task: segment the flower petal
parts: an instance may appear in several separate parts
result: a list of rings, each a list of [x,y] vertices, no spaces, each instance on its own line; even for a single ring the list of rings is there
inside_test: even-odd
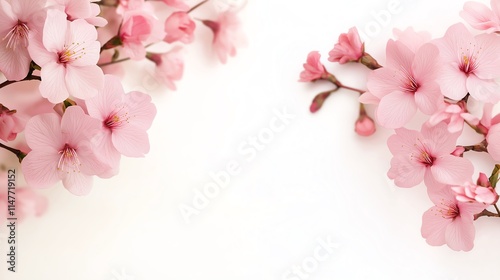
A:
[[[21,164],[22,169],[25,179],[29,186],[37,188],[45,188],[50,187],[57,183],[60,180],[57,169],[57,166],[60,156],[58,153],[52,150],[32,150],[23,160]]]
[[[67,108],[62,118],[61,123],[61,130],[64,136],[65,142],[75,149],[79,148],[79,146],[87,140],[90,141],[91,137],[95,135],[99,130],[101,126],[101,122],[100,121],[85,114],[82,108],[78,106],[72,106]],[[93,173],[88,175],[94,175]]]
[[[448,225],[451,224],[452,219],[444,219],[439,211],[442,210],[438,207],[434,206],[428,210],[423,214],[421,231],[422,237],[426,239],[426,241],[429,245],[436,246],[440,246],[446,244],[445,236]]]
[[[459,216],[454,219],[453,222],[448,225],[445,232],[445,237],[447,245],[452,249],[456,251],[468,251],[472,250],[474,245],[475,231],[472,219],[465,219]]]
[[[66,74],[65,78],[66,84],[71,95],[81,99],[85,99],[93,97],[97,95],[98,91],[102,89],[104,82],[104,74],[101,68],[96,65],[83,66],[79,67],[71,65],[66,65]]]
[[[63,12],[56,9],[49,9],[47,12],[47,16],[43,31],[43,44],[48,51],[55,53],[61,51],[65,43],[65,40],[68,27],[68,23],[66,19],[67,15]]]
[[[70,173],[65,175],[62,180],[64,187],[70,192],[75,195],[80,196],[88,195],[92,189],[93,181],[92,176],[87,175],[80,172]]]
[[[390,128],[399,128],[403,126],[416,114],[417,108],[415,101],[414,95],[409,93],[397,92],[393,92],[388,95],[384,96],[381,100],[379,106],[377,110],[377,117],[378,121],[383,127]]]
[[[42,81],[39,88],[41,95],[46,98],[52,103],[58,103],[62,102],[70,96],[65,83],[66,69],[63,65],[61,65],[55,62],[50,63],[45,65],[41,71],[41,77]]]
[[[57,153],[64,144],[62,138],[61,130],[60,125],[61,121],[59,116],[54,113],[49,113],[47,114],[43,114],[37,115],[31,118],[26,125],[25,132],[25,137],[28,145],[31,149],[36,150],[51,151]]]
[[[470,180],[473,174],[474,167],[470,161],[464,158],[450,155],[446,155],[436,159],[431,169],[432,172],[437,181],[441,183],[453,185],[461,185]]]
[[[149,140],[148,136],[146,132],[143,128],[132,126],[127,126],[122,129],[117,130],[113,131],[112,138],[113,144],[118,151],[122,154],[129,157],[142,157],[149,152],[150,147]]]

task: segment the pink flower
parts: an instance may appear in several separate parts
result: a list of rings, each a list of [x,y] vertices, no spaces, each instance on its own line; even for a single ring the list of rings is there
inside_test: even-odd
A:
[[[307,62],[303,64],[304,70],[300,74],[300,82],[309,82],[317,80],[323,78],[327,77],[328,73],[323,65],[320,60],[321,56],[318,51],[313,51],[308,54]]]
[[[16,186],[16,192],[15,197],[16,207],[15,216],[19,222],[28,217],[33,216],[39,217],[47,210],[48,202],[46,198],[38,194],[29,188],[22,187]],[[0,191],[0,222],[4,223],[9,215],[8,210],[8,173],[5,171],[0,171]]]
[[[440,50],[441,63],[443,64],[442,71],[437,80],[444,96],[454,100],[460,100],[465,97],[468,92],[474,98],[480,101],[492,103],[497,103],[500,99],[500,86],[496,83],[495,79],[499,77],[500,59],[497,52],[500,47],[500,38],[494,34],[484,34],[473,36],[462,23],[453,25],[449,28],[444,37],[435,41]]]
[[[474,215],[479,213],[485,209],[486,205],[475,202],[463,202],[457,201],[454,194],[449,186],[445,186],[437,190],[429,191],[429,197],[435,205],[428,210],[423,214],[421,231],[423,239],[424,237],[428,244],[434,246],[440,246],[446,244],[452,249],[456,251],[470,251],[474,245],[475,231],[473,223],[474,219]]]
[[[448,131],[451,133],[461,132],[464,126],[464,122],[466,121],[473,125],[479,124],[479,119],[471,114],[467,111],[465,102],[459,102],[456,104],[445,103],[438,112],[431,116],[428,122],[432,126],[436,125],[444,121],[444,122],[448,124]]]
[[[122,14],[128,11],[137,10],[138,10],[142,9],[144,4],[145,4],[145,0],[119,0],[119,4],[116,10],[116,11],[118,14]]]
[[[487,150],[488,152],[495,161],[500,161],[500,124],[496,123],[498,124],[493,125],[490,127],[486,136],[486,140],[488,144],[487,146]]]
[[[428,188],[432,188],[441,184],[446,184],[461,185],[471,178],[474,168],[471,162],[464,158],[451,155],[454,151],[456,147],[456,143],[459,133],[449,133],[444,122],[432,127],[424,125],[421,132],[401,128],[396,130],[396,134],[391,136],[388,140],[388,146],[393,156],[391,163],[391,167],[388,173],[389,178],[394,179],[397,186],[402,187],[412,187],[424,181]]]
[[[77,19],[84,19],[90,24],[95,26],[102,27],[107,24],[107,20],[102,17],[98,17],[101,11],[100,6],[97,4],[91,2],[97,2],[97,0],[92,1],[86,0],[55,0],[56,3],[62,6],[63,11],[67,14],[67,18],[69,21],[73,21]]]
[[[101,123],[101,130],[100,137],[94,139],[98,152],[102,161],[106,162],[112,169],[108,175],[116,175],[118,168],[121,154],[131,157],[142,157],[149,152],[150,147],[147,131],[151,126],[156,113],[156,107],[151,102],[151,97],[143,93],[137,91],[126,94],[118,77],[110,75],[105,75],[105,81],[103,90],[95,97],[85,101],[90,116],[98,119]]]
[[[244,44],[245,38],[241,30],[240,22],[237,16],[237,13],[231,10],[227,10],[219,15],[217,21],[205,20],[201,22],[212,30],[214,34],[213,45],[218,57],[222,63],[226,64],[228,56],[234,57],[236,54],[236,49]]]
[[[488,32],[493,32],[500,31],[500,1],[496,0],[491,0],[491,9],[482,3],[470,1],[464,4],[464,10],[460,12],[460,16],[466,20],[473,28],[480,30],[485,30]]]
[[[430,33],[423,31],[425,32],[416,32],[411,26],[403,31],[398,29],[393,29],[393,33],[397,39],[397,41],[399,41],[406,45],[411,51],[415,53],[425,44],[430,42],[432,38]]]
[[[33,187],[40,188],[50,187],[61,180],[65,188],[75,195],[85,195],[90,192],[92,184],[92,176],[106,172],[110,168],[100,161],[95,153],[95,149],[91,144],[92,139],[99,131],[101,124],[98,120],[86,115],[79,106],[71,106],[65,110],[62,120],[56,113],[40,114],[29,120],[26,126],[25,133],[27,143],[32,150],[22,161],[22,170],[28,184]]]
[[[24,128],[24,123],[17,115],[15,110],[10,110],[1,104],[0,105],[0,139],[6,141],[12,141],[16,138],[18,133],[22,132]]]
[[[194,39],[194,31],[196,26],[194,21],[190,17],[188,13],[182,12],[174,12],[169,16],[165,22],[165,31],[166,35],[164,39],[167,43],[172,43],[176,41],[179,41],[187,44],[192,42]]]
[[[329,61],[334,62],[339,62],[340,64],[344,64],[348,62],[356,62],[360,60],[364,53],[364,45],[360,38],[356,27],[352,27],[348,32],[349,33],[344,33],[339,36],[338,43],[336,43],[333,49],[329,53]]]
[[[189,10],[189,6],[185,3],[184,4],[184,0],[163,0],[164,3],[169,6],[175,8],[179,9],[183,11],[185,11]]]
[[[463,185],[459,186],[451,186],[452,190],[455,192],[457,201],[464,202],[477,202],[485,204],[488,206],[496,203],[499,197],[495,190],[491,186],[488,179],[484,173],[480,173],[477,185],[472,183],[468,182]]]
[[[29,51],[34,61],[42,67],[41,74],[40,93],[52,103],[60,103],[66,99],[71,95],[77,98],[84,99],[95,96],[102,87],[103,83],[103,72],[96,64],[99,58],[100,44],[97,40],[97,33],[95,27],[80,19],[70,22],[66,21],[66,14],[58,10],[52,10],[48,11],[43,33],[43,38],[34,38],[29,47]]]
[[[166,53],[161,54],[149,53],[147,58],[152,61],[156,64],[156,75],[157,79],[163,82],[168,88],[172,90],[176,90],[176,85],[175,87],[174,81],[180,80],[182,78],[184,69],[184,63],[182,55],[182,47],[174,47],[173,49]]]
[[[426,114],[433,114],[438,108],[443,101],[443,97],[440,92],[438,84],[435,81],[439,70],[439,66],[437,61],[439,53],[437,48],[430,44],[426,44],[419,49],[415,55],[406,45],[398,41],[390,40],[387,45],[387,66],[373,71],[370,75],[367,84],[370,94],[381,100],[376,112],[378,122],[383,126],[389,128],[398,128],[404,126],[416,113],[418,109]]]
[[[361,115],[358,119],[355,124],[355,131],[358,135],[368,137],[366,136],[370,136],[374,134],[376,130],[376,127],[374,122],[371,118],[366,115]]]
[[[0,70],[8,80],[21,80],[27,76],[30,66],[31,58],[27,48],[29,44],[29,35],[40,28],[40,19],[44,17],[45,12],[44,8],[46,4],[46,0],[35,1],[27,0],[22,0],[10,1],[0,0]]]
[[[140,11],[129,11],[124,14],[123,22],[120,29],[119,34],[120,39],[122,43],[125,54],[129,56],[135,60],[140,60],[144,58],[146,54],[144,43],[149,39],[153,32],[155,21],[155,19],[145,12],[138,10]]]

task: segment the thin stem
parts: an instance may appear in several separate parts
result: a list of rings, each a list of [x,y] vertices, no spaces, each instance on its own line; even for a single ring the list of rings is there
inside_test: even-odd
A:
[[[32,80],[36,80],[41,81],[41,77],[40,76],[32,75],[28,75],[27,77],[22,80],[17,81],[13,81],[9,80],[4,82],[0,84],[0,89],[9,85],[19,82]]]
[[[497,212],[497,213],[500,217],[500,210],[496,204],[494,204],[494,207]]]
[[[477,219],[484,216],[489,217],[500,217],[500,214],[496,213],[498,214],[492,212],[485,209],[485,210],[482,211],[482,212],[475,215],[474,216],[474,220],[478,220]]]
[[[488,152],[487,149],[487,144],[486,140],[484,140],[480,143],[475,145],[465,146],[458,146],[464,148],[464,152],[474,151],[475,152]]]
[[[7,146],[1,143],[0,144],[0,148],[3,148],[13,153],[18,157],[20,163],[26,156],[26,154],[21,151]]]
[[[130,60],[130,58],[122,58],[124,59],[120,59],[118,60],[112,61],[105,63],[98,64],[97,66],[102,67],[115,64]]]
[[[207,2],[210,0],[205,0],[201,2],[194,6],[189,10],[185,13],[189,13],[188,14],[190,13]]]
[[[329,81],[335,85],[339,88],[342,88],[360,93],[361,94],[362,94],[366,91],[362,90],[348,86],[343,85],[335,76],[329,73],[328,74],[326,77],[322,77],[323,80],[325,80]]]

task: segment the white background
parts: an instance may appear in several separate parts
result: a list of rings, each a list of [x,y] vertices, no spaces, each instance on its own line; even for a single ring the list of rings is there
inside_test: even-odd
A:
[[[342,90],[329,98],[320,112],[314,115],[307,111],[314,94],[330,88],[326,83],[304,84],[296,82],[308,52],[319,49],[325,62],[339,34],[354,25],[363,31],[374,19],[373,14],[386,9],[390,0],[365,1],[359,0],[341,1],[333,0],[285,1],[250,0],[242,15],[249,44],[224,66],[219,63],[208,46],[212,37],[202,25],[197,26],[198,43],[187,48],[186,72],[175,93],[156,86],[145,71],[132,72],[125,81],[128,90],[148,88],[158,109],[158,115],[150,131],[151,151],[144,159],[123,159],[120,175],[108,180],[97,179],[91,195],[77,198],[58,185],[41,193],[49,197],[50,207],[42,218],[28,220],[18,227],[19,259],[17,274],[7,273],[4,260],[0,265],[0,279],[47,280],[226,280],[281,280],[288,271],[313,256],[320,239],[330,238],[337,246],[306,279],[497,279],[499,274],[500,225],[498,219],[484,218],[477,222],[475,248],[469,253],[451,251],[448,247],[430,247],[420,235],[421,214],[432,206],[422,185],[411,189],[398,189],[386,177],[391,155],[384,143],[391,132],[381,129],[371,138],[361,138],[352,131],[357,114],[356,94]],[[436,37],[442,36],[449,25],[461,20],[458,15],[465,1],[402,1],[400,11],[367,42],[367,51],[384,62],[384,46],[394,27],[427,29]],[[241,173],[230,178],[230,183],[187,223],[179,209],[180,205],[191,206],[196,192],[212,181],[209,173],[223,171],[231,161],[239,162]],[[237,149],[267,128],[275,116],[273,112],[285,110],[295,117],[251,160]],[[359,65],[339,66],[328,63],[327,68],[346,84],[363,88],[368,70]],[[5,252],[6,241],[1,238],[0,252]],[[5,226],[0,231],[5,238]]]

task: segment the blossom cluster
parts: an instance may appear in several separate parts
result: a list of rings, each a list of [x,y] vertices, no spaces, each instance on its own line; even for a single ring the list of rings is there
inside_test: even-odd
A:
[[[144,67],[153,66],[156,81],[172,90],[176,89],[175,82],[182,78],[184,69],[184,46],[193,43],[198,35],[194,32],[201,26],[204,32],[211,32],[211,44],[218,59],[225,64],[229,56],[234,56],[244,40],[238,15],[243,5],[234,1],[225,5],[205,5],[210,2],[222,0],[201,0],[193,4],[183,0],[101,0],[0,0],[0,74],[5,77],[0,87],[0,149],[17,155],[26,184],[32,188],[48,188],[61,181],[67,190],[76,195],[87,195],[91,190],[93,177],[109,178],[118,174],[121,157],[143,157],[150,149],[148,133],[157,111],[148,93],[134,91],[126,93],[120,78],[126,68],[120,67],[122,62],[144,61]],[[28,98],[22,97],[10,86],[21,82],[34,85]],[[206,11],[211,19],[205,19],[201,11]],[[6,163],[6,157],[2,155],[1,167]],[[35,197],[27,189],[25,197]]]
[[[386,142],[393,157],[387,175],[398,187],[407,188],[414,187],[423,183],[434,206],[423,214],[421,232],[428,244],[435,246],[447,245],[454,250],[470,251],[473,247],[475,235],[474,221],[481,217],[500,217],[500,211],[496,204],[499,198],[496,188],[499,179],[500,167],[500,115],[494,115],[494,106],[500,102],[500,0],[491,0],[491,8],[481,3],[467,2],[459,15],[475,30],[471,31],[464,23],[457,23],[449,27],[443,36],[434,38],[427,32],[417,32],[412,28],[394,31],[395,39],[387,40],[385,66],[380,65],[367,51],[355,27],[342,35],[329,53],[329,61],[341,64],[352,63],[361,63],[371,70],[367,75],[366,90],[357,89],[343,84],[322,65],[320,53],[315,50],[309,54],[300,77],[301,82],[327,81],[335,85],[332,90],[318,94],[314,99],[310,109],[313,113],[319,110],[327,98],[333,93],[343,88],[359,93],[360,111],[354,130],[361,136],[369,136],[376,132],[375,119],[379,126],[396,131]],[[484,172],[476,171],[472,160],[465,155],[471,151],[489,153],[489,161],[494,166],[489,178]],[[458,145],[459,137],[470,128],[477,133],[480,140],[472,145]],[[422,116],[426,116],[418,131],[406,127]],[[370,117],[365,109],[366,105],[374,106],[374,117]]]

